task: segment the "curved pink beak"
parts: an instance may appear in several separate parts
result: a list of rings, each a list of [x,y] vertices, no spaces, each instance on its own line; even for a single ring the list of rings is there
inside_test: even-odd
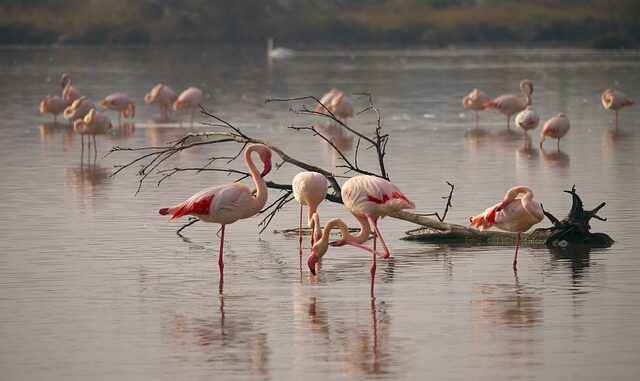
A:
[[[272,168],[272,164],[270,160],[266,160],[264,163],[264,168],[262,174],[261,172],[261,177],[263,177],[268,174],[271,170]]]
[[[312,275],[316,276],[316,266],[318,259],[318,258],[315,252],[311,252],[313,253],[309,256],[307,264]]]

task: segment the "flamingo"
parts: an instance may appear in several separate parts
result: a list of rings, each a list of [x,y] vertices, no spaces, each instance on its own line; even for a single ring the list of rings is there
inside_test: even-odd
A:
[[[327,109],[338,118],[345,120],[354,116],[354,109],[353,105],[349,99],[345,97],[341,91],[334,88],[325,94],[320,100],[320,104],[314,109],[317,113],[326,113]]]
[[[220,292],[222,291],[224,266],[223,259],[223,249],[225,226],[238,220],[251,217],[258,213],[265,205],[268,197],[266,183],[263,177],[271,171],[271,151],[267,146],[260,144],[251,144],[244,150],[244,159],[257,189],[255,196],[252,195],[252,191],[245,185],[240,183],[233,183],[221,186],[213,187],[202,190],[185,201],[170,207],[163,208],[159,210],[160,215],[171,215],[170,221],[186,215],[192,215],[203,221],[221,224],[220,244],[218,262],[220,273]],[[257,153],[264,166],[262,173],[259,172],[251,156],[253,152]]]
[[[124,116],[125,118],[134,117],[135,113],[135,105],[133,101],[125,94],[121,93],[113,93],[104,98],[100,103],[103,108],[109,110],[113,110],[118,111],[118,124],[122,123],[121,122],[121,116]]]
[[[74,131],[81,135],[82,147],[82,155],[84,158],[84,135],[91,135],[93,139],[95,154],[96,156],[97,154],[96,135],[101,135],[106,134],[108,130],[112,128],[111,120],[105,115],[96,111],[95,107],[89,111],[83,119],[79,119],[74,122]],[[88,139],[89,145],[89,151],[91,148],[91,144]]]
[[[540,147],[541,149],[544,141],[548,137],[557,139],[557,148],[559,151],[559,143],[560,139],[566,135],[570,128],[569,118],[564,113],[559,113],[544,123],[541,134],[541,138]]]
[[[203,92],[199,89],[195,87],[189,87],[180,94],[173,104],[174,110],[185,109],[191,109],[191,119],[190,124],[193,125],[194,116],[196,108],[200,107],[204,99]]]
[[[384,250],[381,254],[381,258],[388,258],[390,253],[386,244],[377,226],[378,219],[391,213],[405,209],[412,209],[416,207],[400,190],[396,185],[385,179],[369,175],[362,175],[353,177],[346,181],[342,188],[341,193],[342,200],[349,211],[357,218],[366,218],[373,228],[374,234],[373,250],[365,249],[373,253],[373,259],[370,271],[371,273],[371,296],[373,296],[375,273],[377,264],[376,255],[377,255],[376,248],[377,238],[380,238]],[[358,242],[344,237],[342,239],[333,243],[333,246],[340,246],[347,244],[363,248]],[[315,263],[311,260],[310,266]]]
[[[319,205],[326,197],[328,189],[328,182],[324,175],[317,172],[300,172],[292,179],[292,187],[295,200],[300,204],[299,238],[300,252],[302,247],[302,226],[303,206],[308,205],[308,223],[311,228],[312,216],[317,213],[317,209]],[[315,240],[320,238],[319,222],[312,231],[311,236],[311,245],[313,246]]]
[[[96,105],[89,101],[83,95],[81,97],[73,101],[64,111],[64,118],[70,121],[73,121],[84,118],[88,114],[91,109],[96,109]]]
[[[515,122],[517,126],[524,130],[525,143],[527,140],[527,135],[528,131],[534,129],[538,126],[539,122],[539,118],[538,114],[531,106],[527,106],[525,110],[521,111],[515,118]]]
[[[39,106],[39,110],[41,114],[50,113],[54,115],[54,122],[58,123],[57,122],[57,115],[64,112],[64,111],[67,106],[67,102],[62,98],[58,96],[47,95],[41,102]]]
[[[630,98],[620,91],[611,89],[606,89],[601,96],[601,100],[603,105],[605,109],[615,111],[616,115],[615,119],[616,131],[618,127],[618,111],[622,108],[626,106],[631,106],[635,104],[634,100]]]
[[[70,104],[77,99],[81,97],[81,94],[72,84],[70,76],[66,73],[62,73],[60,82],[63,89],[62,94],[62,98],[66,100]]]
[[[175,91],[168,86],[161,84],[157,84],[150,92],[145,95],[144,99],[147,104],[157,104],[160,108],[161,116],[161,120],[167,120],[169,117],[168,113],[169,111],[169,106],[173,104],[178,97]]]
[[[517,186],[508,190],[503,201],[487,209],[482,213],[470,218],[470,222],[469,226],[478,228],[482,230],[486,230],[494,226],[500,229],[511,232],[516,232],[515,252],[513,262],[513,269],[516,270],[518,249],[521,233],[527,231],[534,225],[540,222],[544,219],[544,211],[541,204],[533,200],[533,191],[529,188],[525,186]],[[520,194],[525,194],[520,198],[515,198]]]
[[[484,110],[484,104],[490,100],[485,92],[477,89],[473,89],[467,96],[463,97],[462,102],[463,106],[467,109],[474,110],[475,114],[476,126],[478,126],[479,118],[478,111]]]
[[[513,94],[502,95],[484,104],[484,108],[493,108],[507,117],[507,129],[510,129],[510,116],[523,110],[532,103],[531,96],[534,90],[533,82],[527,79],[520,81],[520,89],[525,97],[524,103],[520,98]]]

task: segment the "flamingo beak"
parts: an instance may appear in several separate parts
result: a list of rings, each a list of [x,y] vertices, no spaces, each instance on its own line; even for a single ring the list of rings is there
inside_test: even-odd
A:
[[[309,256],[307,264],[312,275],[316,276],[316,266],[318,259],[318,258],[315,252],[312,251],[312,254]]]
[[[481,213],[480,215],[470,217],[470,222],[468,226],[471,227],[477,227],[481,226],[484,221],[484,217]]]
[[[270,159],[268,159],[264,161],[264,168],[262,174],[261,172],[261,177],[263,177],[268,174],[271,170],[272,168],[272,164]]]

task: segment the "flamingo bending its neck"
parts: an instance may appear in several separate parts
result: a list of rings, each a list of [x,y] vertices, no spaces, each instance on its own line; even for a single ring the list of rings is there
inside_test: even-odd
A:
[[[532,103],[531,96],[534,90],[533,81],[527,79],[520,81],[520,89],[526,99],[523,101],[517,96],[513,94],[502,95],[484,104],[484,108],[493,108],[507,117],[507,129],[510,129],[510,117],[515,114],[523,110]]]
[[[181,109],[187,110],[191,110],[191,114],[190,125],[192,125],[194,120],[195,110],[200,107],[203,102],[204,98],[203,92],[199,89],[195,87],[189,87],[180,94],[173,104],[173,108],[177,111]]]
[[[89,144],[89,155],[91,148],[91,144],[89,140],[89,136],[92,136],[95,153],[94,157],[97,157],[97,152],[96,135],[105,135],[112,126],[110,119],[105,115],[96,111],[96,109],[92,109],[81,119],[79,119],[74,122],[74,131],[81,135],[82,149],[81,154],[84,159],[84,136],[88,135],[87,140]]]
[[[538,126],[539,122],[539,118],[538,114],[531,106],[527,106],[525,110],[522,111],[516,116],[515,121],[516,125],[521,128],[524,132],[525,142],[527,141],[527,134],[529,130],[533,130]]]
[[[471,217],[469,226],[478,228],[481,230],[486,230],[494,226],[502,230],[517,233],[516,238],[513,266],[515,271],[517,264],[517,257],[520,237],[522,232],[526,232],[534,225],[540,222],[544,219],[544,212],[541,204],[533,200],[533,191],[529,188],[525,186],[517,186],[508,190],[503,201],[487,209],[481,214]],[[520,198],[515,198],[520,194],[525,194]]]
[[[62,97],[57,96],[47,95],[41,102],[39,106],[39,110],[41,114],[50,113],[54,115],[54,122],[57,122],[57,114],[63,113],[68,104]]]
[[[635,104],[634,100],[630,98],[620,91],[611,89],[607,89],[602,93],[601,98],[602,103],[605,109],[615,111],[615,119],[616,131],[618,127],[618,111],[624,107],[631,106]]]
[[[490,100],[485,92],[477,89],[473,89],[467,96],[463,97],[462,102],[463,106],[467,109],[474,110],[475,114],[476,126],[478,126],[479,118],[478,112],[485,109],[484,104]]]
[[[559,143],[560,139],[566,135],[570,128],[569,118],[564,113],[559,113],[547,121],[546,121],[544,125],[541,133],[541,137],[540,148],[542,148],[543,143],[546,138],[553,138],[557,139],[557,148],[559,151]]]
[[[252,144],[245,149],[244,154],[246,165],[254,181],[257,191],[254,197],[251,190],[246,185],[239,183],[233,183],[221,186],[208,188],[200,191],[185,201],[170,207],[163,208],[158,211],[162,215],[171,215],[170,221],[186,215],[194,216],[203,221],[221,224],[220,244],[218,262],[220,273],[220,293],[222,289],[224,276],[223,250],[225,226],[238,220],[254,216],[263,208],[266,203],[268,195],[266,183],[263,177],[271,171],[271,151],[267,146],[260,144]],[[257,153],[264,166],[263,172],[259,172],[251,156],[253,152]]]
[[[118,123],[121,124],[121,116],[127,118],[135,116],[135,105],[133,101],[125,94],[121,93],[113,93],[104,98],[100,103],[103,108],[109,110],[113,110],[118,112]]]
[[[332,89],[323,96],[320,100],[320,104],[316,106],[315,111],[319,113],[327,113],[327,109],[338,118],[344,120],[354,116],[354,108],[351,102],[340,90]]]
[[[174,90],[168,86],[161,84],[157,84],[150,92],[145,95],[144,99],[146,104],[155,104],[159,106],[161,115],[161,120],[165,120],[169,119],[169,107],[174,103],[178,96]]]
[[[63,89],[62,94],[62,98],[67,101],[68,104],[70,104],[77,99],[81,97],[81,93],[72,85],[72,82],[70,77],[66,72],[61,75],[60,83]]]
[[[377,257],[376,246],[377,240],[379,237],[384,250],[380,255],[383,258],[388,258],[390,253],[386,244],[377,226],[378,219],[387,215],[403,209],[412,209],[416,207],[400,190],[396,185],[385,179],[369,175],[359,175],[351,178],[344,183],[341,192],[341,196],[345,206],[357,218],[366,218],[370,223],[374,231],[374,236],[373,249],[366,251],[371,251],[373,255],[372,265],[370,270],[371,274],[371,296],[374,297],[374,283]],[[332,244],[335,246],[358,243],[350,239],[344,238]],[[359,247],[363,246],[353,245]]]
[[[308,205],[308,225],[312,228],[312,216],[317,213],[317,209],[319,205],[326,197],[328,190],[328,182],[324,175],[316,172],[300,172],[292,179],[292,188],[295,199],[300,205],[299,240],[299,248],[301,254],[302,242],[302,226],[303,206]],[[313,246],[315,240],[320,238],[320,227],[319,222],[313,226],[311,234],[311,245]]]

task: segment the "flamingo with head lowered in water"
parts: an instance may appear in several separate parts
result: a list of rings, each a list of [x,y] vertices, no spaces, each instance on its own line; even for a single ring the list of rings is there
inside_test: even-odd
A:
[[[328,190],[328,182],[324,175],[317,172],[311,172],[305,171],[297,174],[292,181],[292,188],[295,199],[300,205],[299,240],[299,248],[301,253],[302,241],[302,228],[303,206],[308,205],[308,221],[309,227],[312,227],[312,216],[317,213],[317,209],[319,205],[326,197]],[[318,222],[313,227],[311,234],[311,245],[313,246],[315,240],[320,239],[320,227]]]

